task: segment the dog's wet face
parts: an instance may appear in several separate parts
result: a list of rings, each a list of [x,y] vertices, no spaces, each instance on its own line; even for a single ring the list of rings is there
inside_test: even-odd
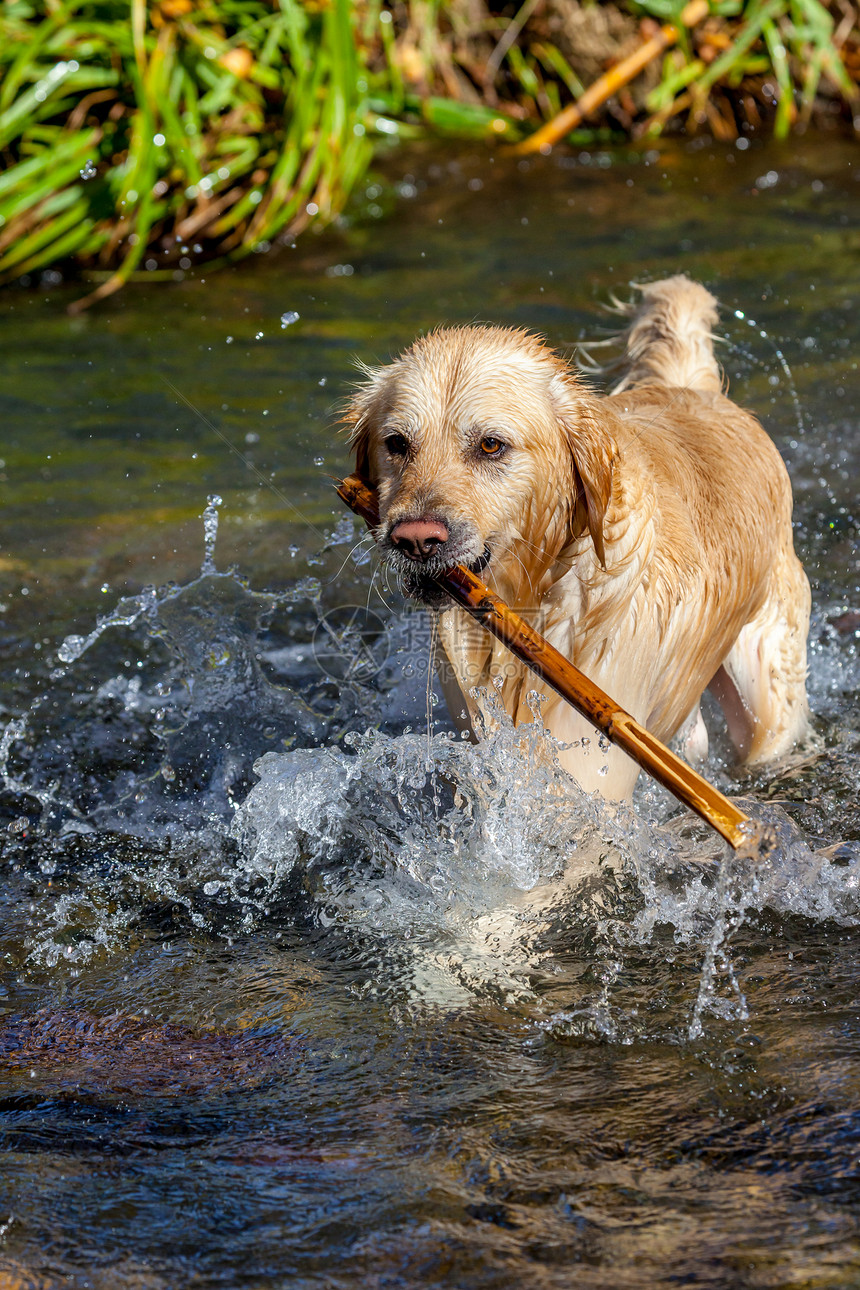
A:
[[[559,406],[563,382],[575,385],[560,360],[536,338],[524,332],[476,327],[438,331],[422,339],[390,366],[372,370],[347,412],[360,474],[377,489],[381,522],[374,537],[409,595],[437,604],[443,597],[434,577],[458,562],[478,572],[489,566],[496,576],[517,567],[529,581],[535,568],[552,559],[561,545],[575,509],[578,476]]]

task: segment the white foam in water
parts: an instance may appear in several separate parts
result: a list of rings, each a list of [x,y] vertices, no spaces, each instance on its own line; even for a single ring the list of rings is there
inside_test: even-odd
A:
[[[335,851],[365,852],[384,865],[395,886],[405,878],[428,897],[433,916],[439,913],[438,892],[451,901],[446,909],[488,906],[501,891],[527,891],[563,871],[567,852],[602,809],[576,790],[555,765],[550,738],[539,725],[515,728],[490,698],[483,695],[485,710],[492,713],[495,726],[480,745],[466,744],[447,735],[404,734],[393,738],[372,732],[352,738],[353,755],[334,749],[303,750],[290,754],[267,754],[254,767],[260,779],[238,813],[232,830],[253,872],[280,881],[299,861],[308,867],[325,866]]]
[[[657,928],[671,926],[677,944],[702,945],[706,960],[689,1037],[701,1035],[706,1014],[743,1018],[746,1006],[734,977],[729,948],[731,937],[750,911],[767,909],[851,925],[860,920],[860,855],[847,867],[834,866],[829,856],[813,852],[781,808],[747,802],[748,811],[774,828],[778,845],[765,863],[738,859],[711,833],[693,842],[684,836],[689,816],[662,827],[647,824],[626,807],[615,808],[585,794],[556,767],[552,740],[537,724],[516,730],[488,697],[482,698],[496,725],[477,747],[437,736],[430,745],[434,774],[426,775],[427,740],[420,736],[366,736],[357,741],[353,757],[332,749],[266,755],[255,768],[261,779],[238,812],[233,829],[249,870],[275,887],[297,869],[316,876],[318,901],[344,923],[358,920],[389,936],[409,931],[421,939],[425,975],[429,937],[456,937],[456,953],[447,942],[447,960],[470,963],[470,980],[479,989],[501,973],[511,979],[532,963],[535,946],[549,924],[581,922],[581,893],[612,871],[633,877],[641,907],[606,923],[615,948],[649,944]],[[452,799],[443,805],[434,796],[434,781],[454,786]]]

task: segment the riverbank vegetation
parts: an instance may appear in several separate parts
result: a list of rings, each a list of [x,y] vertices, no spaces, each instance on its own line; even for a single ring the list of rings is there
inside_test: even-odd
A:
[[[664,132],[706,132],[723,142],[763,130],[783,137],[813,125],[860,131],[860,18],[853,0],[701,0],[685,8],[675,0],[620,0],[616,3],[544,0],[505,5],[472,0],[159,0],[5,0],[0,16],[0,283],[47,272],[73,261],[92,286],[78,308],[109,294],[135,275],[175,277],[202,260],[222,261],[265,250],[277,239],[292,240],[310,223],[336,217],[382,142],[428,135],[485,139],[489,145],[528,147],[528,138],[590,89],[589,109],[569,139],[578,145],[652,139]],[[645,47],[648,61],[632,79],[599,80]]]

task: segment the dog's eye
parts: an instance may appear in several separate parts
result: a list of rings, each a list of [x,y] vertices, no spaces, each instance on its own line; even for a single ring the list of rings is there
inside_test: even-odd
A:
[[[391,434],[385,438],[384,443],[386,448],[390,455],[395,456],[407,456],[409,449],[409,444],[407,439],[401,434]]]
[[[504,452],[506,445],[500,440],[493,436],[489,435],[483,437],[480,442],[480,448],[482,453],[487,456],[494,457],[498,457]]]

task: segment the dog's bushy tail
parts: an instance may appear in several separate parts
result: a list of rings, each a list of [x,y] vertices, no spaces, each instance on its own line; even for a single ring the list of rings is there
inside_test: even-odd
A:
[[[637,287],[641,300],[618,307],[632,319],[620,338],[625,348],[619,364],[622,376],[615,388],[616,392],[641,384],[655,384],[718,392],[722,389],[722,375],[714,355],[712,330],[718,319],[717,301],[704,287],[682,274]]]

